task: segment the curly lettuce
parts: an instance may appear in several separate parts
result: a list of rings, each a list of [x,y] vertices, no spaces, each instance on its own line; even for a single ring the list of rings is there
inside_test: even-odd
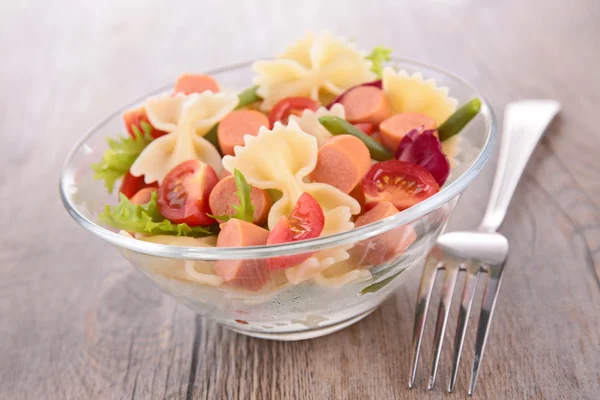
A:
[[[139,155],[152,140],[152,128],[150,124],[143,122],[141,124],[142,132],[136,125],[132,125],[133,137],[121,137],[116,140],[107,137],[109,148],[104,154],[101,161],[91,166],[95,173],[93,179],[104,180],[104,184],[110,194],[112,193],[116,181],[127,173]]]
[[[380,45],[374,48],[369,55],[364,58],[371,60],[373,64],[370,70],[375,73],[381,79],[385,61],[390,61],[390,56],[393,49],[386,48]]]
[[[117,229],[122,230],[149,235],[168,235],[183,236],[202,237],[216,234],[208,228],[198,226],[194,227],[190,227],[186,224],[175,224],[162,216],[158,208],[157,201],[157,191],[152,194],[150,201],[143,205],[138,205],[132,204],[126,196],[122,194],[120,196],[120,202],[115,206],[106,205],[103,213],[98,216],[100,221]]]

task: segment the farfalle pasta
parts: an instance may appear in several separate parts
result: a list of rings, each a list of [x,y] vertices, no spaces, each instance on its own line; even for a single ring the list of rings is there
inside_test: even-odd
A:
[[[388,67],[384,69],[382,79],[382,88],[395,113],[400,113],[411,112],[423,114],[432,118],[439,127],[456,110],[457,104],[457,100],[448,96],[449,92],[448,87],[438,87],[434,79],[425,79],[421,73],[410,74],[404,70],[395,71],[392,67]]]
[[[423,114],[432,118],[439,127],[456,109],[458,104],[457,100],[448,96],[449,90],[445,87],[438,87],[433,79],[425,79],[421,73],[410,74],[404,70],[396,71],[389,67],[384,69],[382,83],[384,91],[391,104],[394,111],[398,113],[404,113],[411,112]],[[455,164],[459,149],[458,142],[461,136],[455,136],[441,143],[444,152],[451,162]]]
[[[317,139],[318,147],[321,147],[326,141],[332,137],[332,134],[319,122],[319,118],[325,116],[333,116],[341,118],[345,118],[344,107],[339,103],[333,105],[330,110],[325,107],[320,107],[315,111],[308,109],[303,110],[301,116],[291,115],[289,119],[295,121],[303,131],[313,136]]]
[[[315,100],[319,99],[320,91],[336,96],[352,86],[375,79],[375,74],[371,71],[372,63],[364,57],[363,53],[357,50],[355,45],[341,38],[337,38],[328,32],[318,36],[309,33],[287,49],[274,60],[262,60],[254,63],[253,68],[257,73],[254,84],[258,85],[257,94],[264,99],[260,107],[264,110],[269,110],[280,100],[287,97],[304,96]]]
[[[304,181],[309,173],[313,171],[317,162],[317,142],[314,137],[301,130],[297,123],[291,121],[287,126],[277,123],[272,131],[262,127],[257,137],[246,136],[244,146],[235,147],[235,156],[227,156],[223,158],[223,164],[226,170],[232,172],[236,169],[242,172],[249,183],[254,186],[261,189],[274,189],[282,193],[281,198],[274,203],[269,213],[268,220],[268,226],[272,229],[282,215],[288,215],[302,193],[310,193],[322,207],[327,219],[327,213],[341,207],[346,207],[353,214],[359,214],[361,205],[353,198],[327,184]]]
[[[211,263],[200,261],[178,260],[171,260],[167,262],[160,261],[146,267],[169,278],[184,281],[188,281],[210,286],[220,286],[224,280],[215,274]],[[134,237],[139,240],[160,244],[172,246],[197,247],[214,247],[216,243],[216,238],[212,237],[197,238],[160,235],[153,236],[141,235],[138,234]],[[126,232],[121,230],[120,234],[125,237],[135,238]]]
[[[286,277],[290,283],[297,284],[313,278],[329,267],[335,264],[348,259],[350,257],[348,250],[353,246],[341,246],[324,250],[316,253],[298,265],[289,268],[285,270]],[[321,236],[327,236],[346,231],[351,229],[355,226],[351,219],[352,217],[350,207],[342,206],[333,209],[324,213],[325,217],[325,224]]]
[[[109,190],[121,179],[119,204],[106,207],[99,220],[133,240],[143,240],[155,246],[182,246],[189,251],[222,251],[216,261],[158,260],[147,268],[164,277],[202,288],[203,293],[223,293],[232,301],[243,299],[246,304],[262,303],[299,284],[332,290],[375,279],[384,271],[415,243],[416,234],[405,240],[398,236],[399,228],[382,232],[369,239],[323,245],[269,255],[272,246],[330,237],[391,217],[432,196],[442,189],[456,160],[460,130],[477,114],[481,102],[475,98],[460,109],[448,90],[420,74],[384,66],[391,50],[378,46],[367,56],[349,41],[328,33],[304,36],[273,59],[257,61],[252,67],[256,74],[250,88],[222,89],[212,76],[184,73],[171,92],[145,100],[143,107],[128,111],[124,117],[129,137],[111,141],[101,161],[91,167]],[[259,246],[264,253],[256,258],[227,257],[228,248]]]
[[[151,142],[141,153],[131,167],[131,173],[135,176],[145,176],[145,183],[161,182],[165,175],[174,167],[188,160],[198,160],[211,166],[218,174],[221,170],[221,156],[215,146],[202,137],[217,123],[236,107],[238,100],[237,96],[229,94],[206,91],[200,94],[164,96],[149,99],[144,106],[150,123],[157,129],[167,132],[167,134]]]
[[[346,260],[350,257],[346,247],[340,247],[321,251],[312,256],[298,265],[285,269],[285,274],[288,281],[295,285],[314,278],[319,275],[323,271],[335,264]]]

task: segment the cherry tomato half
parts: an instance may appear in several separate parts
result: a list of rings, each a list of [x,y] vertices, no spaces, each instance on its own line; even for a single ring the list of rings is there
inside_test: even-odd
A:
[[[286,124],[288,117],[292,114],[299,114],[302,110],[307,109],[314,111],[316,111],[318,107],[318,103],[307,97],[288,97],[277,102],[270,112],[268,116],[271,128],[274,126],[275,122],[280,121]]]
[[[146,184],[144,180],[144,176],[136,177],[134,176],[128,171],[122,180],[119,192],[124,194],[127,198],[131,199],[136,193],[145,188],[158,188],[158,183],[154,182],[150,184]]]
[[[299,198],[296,204],[288,217],[282,216],[270,233],[267,240],[267,245],[277,244],[297,241],[315,238],[321,234],[324,226],[324,216],[322,208],[316,200],[309,193],[303,193]],[[272,270],[289,268],[297,265],[309,258],[313,253],[306,253],[297,255],[274,257],[266,260],[266,264],[267,268]]]
[[[415,164],[396,160],[390,160],[374,164],[363,179],[362,183],[363,191],[365,196],[367,209],[379,202],[384,201],[389,201],[400,211],[408,208],[426,199],[439,191],[439,186],[431,174],[425,169]]]
[[[215,220],[206,214],[210,213],[209,198],[210,193],[219,180],[213,168],[197,160],[188,160],[174,167],[164,178],[158,189],[158,207],[161,214],[166,218],[175,223],[185,223],[190,226],[207,225],[213,224]]]
[[[124,113],[123,118],[126,128],[129,134],[134,138],[135,136],[132,126],[135,125],[143,134],[142,122],[150,123],[146,113],[143,107],[140,108],[129,110]],[[158,138],[168,133],[168,132],[161,131],[154,128],[153,127],[151,135],[154,139]]]

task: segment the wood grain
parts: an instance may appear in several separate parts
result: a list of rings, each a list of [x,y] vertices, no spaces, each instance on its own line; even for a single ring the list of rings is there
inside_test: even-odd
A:
[[[557,98],[564,108],[535,152],[501,231],[509,238],[512,251],[476,395],[483,399],[597,399],[600,392],[600,156],[600,136],[596,124],[600,93],[599,1],[594,0],[564,1],[398,1],[390,5],[344,0],[290,2],[245,0],[236,2],[190,1],[167,2],[130,0],[41,2],[30,0],[0,3],[0,49],[4,55],[0,68],[0,218],[6,225],[0,232],[0,399],[196,399],[378,399],[445,398],[451,346],[444,347],[436,390],[425,390],[433,320],[429,325],[415,390],[407,389],[409,350],[417,275],[414,281],[362,322],[331,336],[295,343],[278,343],[243,337],[210,323],[166,297],[127,264],[113,248],[81,230],[62,209],[56,189],[60,167],[73,142],[94,122],[139,94],[170,81],[182,71],[197,71],[271,54],[305,31],[329,29],[355,39],[365,49],[384,42],[399,54],[442,65],[470,79],[488,98],[501,118],[504,104],[521,98]],[[491,164],[466,192],[451,223],[453,229],[473,227],[482,215],[494,172]],[[467,371],[474,352],[467,346],[455,398],[466,397]],[[454,333],[454,323],[449,323],[448,344]],[[466,343],[473,344],[475,334],[470,330]]]

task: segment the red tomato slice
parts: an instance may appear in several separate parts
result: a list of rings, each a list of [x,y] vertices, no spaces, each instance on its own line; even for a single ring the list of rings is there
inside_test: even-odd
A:
[[[185,223],[190,226],[207,225],[212,225],[216,221],[206,214],[210,212],[209,203],[209,197],[210,193],[219,180],[213,168],[197,160],[188,160],[173,168],[164,178],[158,189],[158,207],[161,214],[166,218],[175,223]]]
[[[396,160],[391,160],[378,163],[372,166],[368,173],[363,177],[362,185],[365,196],[367,209],[379,202],[384,201],[389,201],[399,210],[403,210],[412,206],[426,199],[439,191],[439,186],[431,174],[425,169],[415,164]]]
[[[356,123],[353,125],[364,133],[368,135],[370,135],[374,133],[374,124],[372,123]]]
[[[274,126],[275,122],[280,121],[287,123],[288,117],[292,114],[298,115],[302,110],[307,109],[314,111],[316,111],[318,107],[318,103],[307,97],[288,97],[277,102],[270,112],[268,116],[271,128]]]
[[[128,171],[122,180],[121,186],[119,192],[124,194],[127,198],[131,199],[136,193],[145,188],[158,188],[158,183],[154,182],[150,184],[146,184],[144,180],[144,176],[136,177],[134,176]]]
[[[135,125],[142,132],[143,132],[141,124],[143,122],[150,123],[144,108],[141,107],[136,109],[126,111],[123,116],[124,123],[129,134],[133,137],[135,136],[132,126]],[[164,135],[168,132],[161,131],[154,128],[153,127],[151,135],[155,139]]]
[[[267,240],[267,245],[277,244],[297,241],[315,238],[321,234],[324,226],[324,216],[322,208],[316,200],[309,193],[303,193],[290,213],[289,217],[281,216],[279,221],[271,231]],[[297,265],[309,258],[313,253],[302,254],[270,258],[266,260],[266,264],[267,268],[272,270],[289,268]]]

